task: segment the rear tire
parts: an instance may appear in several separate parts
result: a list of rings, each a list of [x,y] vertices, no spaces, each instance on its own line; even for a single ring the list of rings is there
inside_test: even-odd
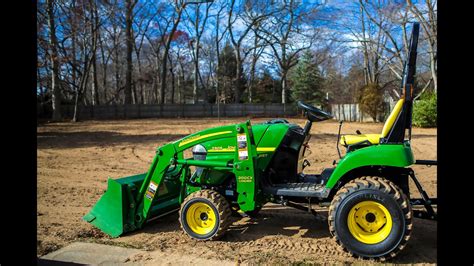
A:
[[[231,209],[229,203],[222,195],[215,191],[206,189],[191,193],[184,201],[179,212],[179,219],[182,229],[191,237],[198,240],[215,240],[223,236],[230,225],[231,221]]]
[[[412,229],[412,210],[408,199],[401,189],[392,182],[380,177],[361,177],[351,181],[346,184],[337,192],[332,201],[329,210],[328,220],[331,233],[339,245],[344,249],[353,255],[362,258],[376,258],[382,260],[395,257],[397,253],[403,249],[409,240]]]

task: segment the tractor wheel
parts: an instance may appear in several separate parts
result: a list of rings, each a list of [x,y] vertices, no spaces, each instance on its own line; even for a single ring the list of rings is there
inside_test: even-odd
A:
[[[222,195],[217,192],[212,190],[204,189],[191,194],[183,201],[179,214],[179,218],[181,227],[189,236],[198,240],[214,240],[220,238],[225,233],[231,222],[231,209],[227,200]]]
[[[394,257],[400,251],[404,248],[410,237],[412,229],[412,210],[408,199],[401,189],[397,187],[394,183],[383,178],[375,177],[362,177],[351,181],[346,184],[337,192],[332,201],[329,209],[328,220],[331,233],[338,244],[355,256],[363,258],[376,258],[382,260]]]

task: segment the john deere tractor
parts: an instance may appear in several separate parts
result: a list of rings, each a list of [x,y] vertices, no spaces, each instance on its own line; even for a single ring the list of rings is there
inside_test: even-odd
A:
[[[422,188],[410,166],[417,164],[436,165],[437,161],[415,160],[410,146],[412,119],[413,91],[419,24],[414,23],[401,89],[403,95],[387,119],[381,134],[340,135],[342,122],[339,127],[338,141],[346,150],[346,154],[319,174],[307,174],[302,171],[310,163],[304,158],[313,124],[333,118],[329,113],[300,101],[298,105],[306,116],[307,122],[303,128],[284,119],[276,119],[253,125],[248,122],[212,128],[198,132],[157,148],[155,157],[147,173],[116,179],[108,179],[108,189],[84,219],[113,237],[142,228],[147,222],[179,210],[179,221],[184,232],[194,239],[203,240],[214,240],[223,236],[230,225],[232,213],[238,211],[253,218],[266,203],[271,202],[293,207],[317,214],[312,208],[312,203],[329,207],[328,216],[329,230],[339,244],[353,255],[364,258],[392,258],[405,247],[412,231],[414,217],[438,219],[432,205],[436,205],[436,199],[430,199]],[[411,198],[409,183],[410,177],[423,198]],[[192,149],[192,158],[185,158],[184,151]],[[425,206],[425,210],[413,211],[415,205]]]

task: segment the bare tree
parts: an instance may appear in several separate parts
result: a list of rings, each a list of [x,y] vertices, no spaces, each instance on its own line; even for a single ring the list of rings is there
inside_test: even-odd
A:
[[[52,70],[52,81],[51,85],[52,93],[52,105],[53,113],[52,120],[59,120],[62,118],[61,109],[61,103],[59,81],[59,73],[58,50],[58,43],[56,33],[55,17],[54,12],[55,11],[54,6],[54,0],[46,0],[47,6],[48,21],[49,31],[50,48],[51,50],[50,54]]]
[[[374,82],[373,77],[388,68],[397,80],[401,80],[404,65],[405,55],[407,53],[408,45],[407,29],[410,19],[408,15],[410,10],[416,14],[421,15],[416,19],[423,21],[422,13],[409,1],[407,5],[395,2],[379,2],[358,0],[361,10],[362,26],[364,22],[363,16],[366,16],[369,22],[378,29],[378,33],[382,33],[386,40],[380,42],[380,38],[364,38],[365,42],[363,44],[364,49],[369,48],[369,53],[376,54],[377,60],[373,62],[378,64],[378,70],[369,69],[371,76],[369,81]],[[433,50],[436,45],[432,37],[435,31],[430,30],[431,24],[424,20],[429,25],[425,26],[427,31],[428,53],[430,57],[431,77],[424,85],[422,92],[426,90],[433,82],[436,90],[436,61]],[[399,98],[400,94],[397,87],[393,87],[392,92],[395,98]],[[430,1],[428,1],[427,14],[434,13]],[[401,35],[403,42],[397,41],[396,35],[400,35],[400,25],[402,29]],[[363,33],[366,32],[364,28]]]
[[[193,93],[193,103],[197,103],[198,99],[199,82],[200,78],[199,63],[200,58],[199,54],[201,47],[201,38],[205,29],[207,21],[209,17],[209,11],[212,5],[213,4],[207,4],[204,13],[201,18],[200,4],[195,4],[195,11],[193,16],[187,12],[186,13],[190,23],[192,26],[192,30],[194,34],[194,38],[191,40],[194,70]],[[207,101],[207,92],[205,87],[203,90],[203,97],[204,101]]]
[[[141,101],[136,100],[136,102],[146,103],[146,99],[144,85],[145,79],[146,81],[145,75],[142,71],[143,67],[142,66],[141,54],[142,54],[143,47],[147,38],[147,33],[152,25],[153,21],[161,10],[159,8],[153,9],[153,1],[147,1],[141,4],[135,14],[134,18],[134,22],[137,29],[135,40],[139,40],[134,42],[134,49],[136,57],[137,66],[139,81],[137,85],[139,86],[140,90],[139,94],[141,98]]]
[[[97,9],[97,3],[93,0],[89,0],[90,13],[91,19],[90,27],[90,31],[92,35],[93,51],[91,60],[92,68],[92,86],[91,91],[92,105],[100,105],[99,96],[99,88],[97,74],[97,67],[96,52],[95,52],[97,48],[99,31],[98,32],[99,23],[99,19]]]
[[[427,37],[428,42],[429,46],[430,66],[431,74],[435,93],[437,90],[437,28],[437,1],[426,0],[425,5],[422,12],[411,0],[406,0],[407,4],[413,14],[417,17],[420,22],[421,26],[423,27],[424,33]]]
[[[267,46],[265,45],[265,41],[261,39],[259,35],[256,33],[257,29],[254,29],[254,40],[252,52],[250,71],[250,77],[248,83],[248,99],[249,103],[253,103],[253,87],[255,82],[256,76],[256,70],[257,62],[264,50]]]
[[[77,117],[80,106],[116,104],[148,104],[153,103],[213,101],[217,103],[242,102],[281,102],[285,104],[293,100],[288,97],[292,83],[287,79],[303,50],[311,49],[324,77],[328,79],[327,90],[354,92],[365,77],[365,83],[377,83],[383,92],[394,98],[400,97],[397,84],[402,75],[411,22],[420,21],[422,28],[418,55],[417,96],[429,89],[437,90],[437,14],[436,1],[430,0],[419,2],[368,1],[363,0],[327,5],[321,2],[294,0],[271,1],[259,0],[218,0],[202,5],[205,1],[104,0],[39,0],[38,5],[38,102],[48,108],[53,107],[53,120],[61,119],[61,104],[73,104]],[[346,81],[353,59],[361,63],[361,68],[353,68],[352,75],[357,77],[357,82]],[[340,97],[337,101],[350,101],[353,97]],[[266,84],[265,90],[257,88],[257,84]],[[186,9],[188,4],[198,4],[191,9]],[[344,47],[345,52],[339,52],[338,47]],[[256,95],[265,92],[267,97]]]
[[[296,65],[298,56],[300,52],[307,49],[312,46],[314,38],[315,38],[319,29],[315,29],[311,32],[308,28],[304,28],[305,20],[309,20],[318,9],[319,5],[309,8],[305,11],[298,7],[299,3],[294,0],[288,0],[282,2],[281,12],[274,13],[271,19],[267,20],[265,24],[260,26],[257,31],[261,38],[264,39],[271,49],[274,57],[278,63],[281,83],[281,103],[286,104],[287,86],[287,78],[289,70]],[[300,42],[294,42],[297,38]]]
[[[215,15],[215,35],[214,39],[215,43],[216,60],[215,77],[216,97],[216,101],[218,109],[218,117],[220,120],[220,106],[221,98],[220,93],[221,95],[220,84],[220,75],[219,77],[220,69],[220,59],[219,61],[220,55],[220,43],[224,37],[227,31],[227,27],[224,28],[223,32],[220,32],[220,24],[221,16],[224,10],[227,6],[225,3],[228,3],[224,0],[224,4],[222,4],[218,10]],[[225,100],[225,95],[224,98]]]
[[[243,78],[242,67],[243,62],[246,56],[254,47],[248,50],[247,52],[243,51],[243,47],[244,41],[253,28],[262,23],[264,19],[279,11],[278,9],[272,9],[266,1],[260,2],[258,1],[241,3],[236,7],[235,0],[231,0],[229,9],[227,26],[228,28],[230,39],[234,47],[236,61],[235,90],[235,95],[234,102],[238,104],[241,100],[242,90],[243,84],[241,83]],[[244,27],[239,32],[232,26],[238,19],[244,23]]]
[[[133,67],[132,56],[134,45],[134,40],[135,42],[134,36],[132,32],[133,18],[133,11],[136,4],[138,0],[126,0],[126,48],[127,46],[126,55],[126,68],[125,91],[125,104],[132,104],[132,79]]]
[[[161,105],[165,103],[165,94],[166,82],[167,70],[168,56],[173,38],[181,19],[183,11],[186,6],[186,3],[179,0],[174,0],[174,6],[175,12],[172,29],[168,34],[166,38],[164,54],[162,59],[161,80],[160,94],[161,96],[160,101]]]

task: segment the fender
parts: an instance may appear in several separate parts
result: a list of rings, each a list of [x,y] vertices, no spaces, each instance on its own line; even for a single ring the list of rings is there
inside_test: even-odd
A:
[[[342,176],[343,176],[348,172],[359,167],[380,165],[398,167],[407,167],[414,164],[415,160],[408,140],[402,144],[383,144],[366,147],[349,153],[340,161],[328,180],[325,188],[332,189]]]

